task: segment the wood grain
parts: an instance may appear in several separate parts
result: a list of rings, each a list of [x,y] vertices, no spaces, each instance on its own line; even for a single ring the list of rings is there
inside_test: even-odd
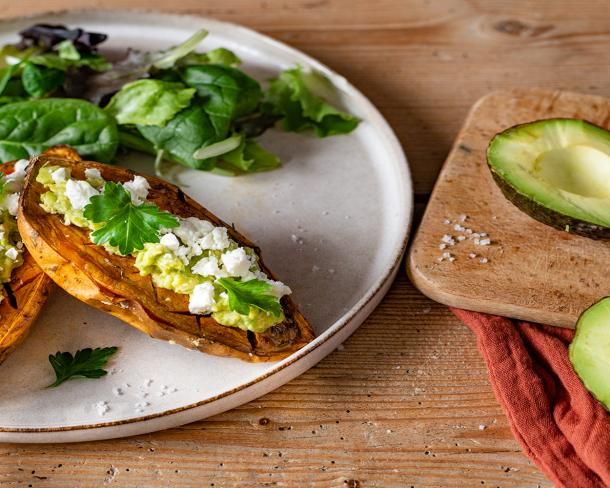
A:
[[[610,248],[606,243],[556,230],[532,219],[508,201],[494,182],[486,162],[486,149],[493,135],[517,124],[551,117],[569,117],[582,118],[606,128],[610,120],[610,100],[602,97],[539,89],[514,89],[492,93],[477,103],[469,115],[443,168],[410,251],[409,260],[410,276],[417,287],[430,297],[448,305],[532,321],[573,328],[580,313],[592,304],[610,293],[606,270],[599,264],[610,261]],[[476,245],[471,237],[457,242],[457,236],[467,237],[461,227],[488,234],[492,244],[487,246]],[[443,234],[453,236],[455,243],[441,250]],[[456,260],[442,259],[442,253],[449,253]],[[459,215],[468,215],[467,221],[460,224]]]
[[[303,376],[259,400],[219,416],[178,429],[118,441],[52,446],[0,445],[0,485],[9,487],[82,486],[244,486],[435,487],[548,487],[552,486],[522,455],[495,400],[472,335],[445,308],[421,296],[401,275],[386,300],[345,346]],[[523,0],[376,0],[242,0],[166,2],[159,0],[22,0],[2,3],[1,18],[47,11],[82,8],[148,8],[214,17],[247,25],[311,54],[350,79],[380,108],[404,145],[412,169],[417,200],[424,204],[463,120],[473,102],[494,89],[537,86],[610,96],[607,62],[610,55],[609,2],[565,0],[538,2]]]

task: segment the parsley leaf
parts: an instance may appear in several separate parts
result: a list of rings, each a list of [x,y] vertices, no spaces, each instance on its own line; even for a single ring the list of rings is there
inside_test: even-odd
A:
[[[229,298],[229,308],[243,315],[248,315],[250,306],[253,306],[263,311],[271,313],[276,317],[280,317],[282,309],[278,298],[270,293],[272,286],[268,283],[264,281],[255,279],[243,282],[232,278],[220,278],[216,282],[226,290]]]
[[[54,355],[49,355],[49,360],[56,374],[56,381],[47,387],[56,387],[66,381],[75,377],[98,378],[106,375],[108,373],[101,367],[105,366],[111,356],[117,352],[118,347],[108,347],[104,348],[87,348],[77,351],[74,356],[68,352],[58,352]]]
[[[91,234],[93,242],[99,245],[107,243],[117,248],[122,255],[129,255],[135,250],[143,249],[145,243],[155,243],[160,241],[159,230],[163,228],[173,228],[179,225],[178,220],[169,213],[161,211],[156,205],[148,204],[134,205],[129,194],[121,184],[106,181],[103,194],[92,196],[89,203],[84,209],[84,216],[95,223],[103,223],[103,226]]]

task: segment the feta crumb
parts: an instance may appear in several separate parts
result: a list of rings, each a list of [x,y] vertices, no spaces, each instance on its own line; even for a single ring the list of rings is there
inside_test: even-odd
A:
[[[480,263],[485,264],[488,262],[488,259],[484,257],[480,259]]]
[[[465,228],[461,225],[456,223],[453,228],[454,228],[455,231],[459,231],[460,232],[465,230]]]
[[[474,234],[473,233],[472,229],[468,228],[466,228],[464,232],[468,235]]]
[[[60,167],[54,171],[51,175],[52,180],[57,184],[58,184],[67,180],[68,176],[68,175],[67,171],[65,167]]]
[[[447,245],[446,243],[442,243],[439,245],[439,249],[442,250],[446,249]]]
[[[218,250],[222,250],[227,248],[230,243],[226,227],[214,227],[213,230],[206,235],[198,242],[199,246],[203,249]]]
[[[93,168],[89,168],[85,170],[85,177],[87,180],[102,181],[103,181],[103,179],[99,170],[100,169]]]
[[[490,245],[491,241],[489,238],[479,239],[479,245],[485,246]]]
[[[205,314],[211,312],[211,307],[215,304],[214,293],[214,287],[211,283],[207,282],[195,286],[189,300],[189,312],[193,314]]]
[[[143,176],[135,175],[132,181],[124,183],[123,184],[124,189],[130,194],[133,205],[139,205],[143,203],[147,198],[150,186],[147,180]]]
[[[447,259],[451,262],[455,261],[456,258],[452,256]]]
[[[457,240],[459,241],[463,241],[467,238],[465,236],[461,235],[459,236],[457,236]]]
[[[16,216],[18,211],[19,193],[10,193],[4,198],[4,203],[10,215]]]
[[[252,264],[249,257],[243,248],[237,248],[237,249],[224,253],[221,258],[225,271],[231,276],[236,276],[244,278],[250,278],[252,275],[250,268]]]
[[[164,246],[173,251],[176,251],[180,245],[180,243],[178,239],[175,234],[174,234],[170,232],[165,234],[160,238],[160,244]]]
[[[220,269],[218,260],[214,255],[208,257],[204,257],[191,267],[191,271],[196,274],[206,277],[207,276],[212,276],[218,278],[226,276],[226,273]]]
[[[482,424],[480,424],[478,428],[480,429],[478,430],[484,430],[488,427],[486,425]]]
[[[19,254],[17,249],[15,247],[11,247],[5,252],[5,256],[14,261],[16,260]]]
[[[448,252],[444,252],[442,255],[443,258],[448,259],[453,256]]]
[[[88,182],[80,180],[75,180],[69,179],[66,184],[65,194],[74,210],[81,210],[88,204],[91,197],[99,194],[99,191],[89,184]]]
[[[477,257],[478,256],[474,253],[469,253],[468,256],[470,259],[473,259]]]
[[[270,280],[266,280],[272,287],[270,291],[271,294],[278,298],[280,298],[286,295],[291,295],[292,291],[288,286],[283,283],[279,281]]]

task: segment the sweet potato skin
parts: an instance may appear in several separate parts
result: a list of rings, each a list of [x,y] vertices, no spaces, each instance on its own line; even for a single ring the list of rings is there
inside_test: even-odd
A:
[[[46,189],[34,180],[40,167],[46,164],[70,167],[73,177],[82,179],[86,168],[98,168],[105,179],[120,182],[130,181],[136,173],[126,169],[87,161],[76,163],[68,159],[41,156],[33,160],[22,194],[18,220],[19,228],[26,246],[38,264],[55,282],[69,293],[88,304],[113,315],[155,338],[172,342],[188,348],[220,356],[230,356],[253,362],[277,360],[286,357],[312,340],[314,336],[310,326],[289,297],[283,297],[282,304],[286,320],[262,334],[253,333],[219,324],[209,316],[194,316],[185,309],[185,296],[155,287],[150,276],[141,276],[132,257],[111,254],[90,242],[87,229],[64,225],[60,216],[48,214],[39,206],[40,196]],[[260,257],[260,252],[254,245],[232,227],[223,222],[173,185],[156,178],[142,175],[146,177],[151,187],[148,198],[160,208],[182,217],[193,216],[211,221],[214,225],[227,227],[230,236],[242,245],[252,247]],[[273,275],[260,259],[261,268],[273,279]]]
[[[10,353],[24,341],[45,303],[52,287],[52,281],[41,269],[26,249],[23,254],[24,263],[14,271],[5,289],[11,295],[0,303],[0,364],[7,358]],[[60,157],[79,160],[79,156],[73,149],[63,146],[59,146],[48,150],[44,154]],[[10,174],[14,168],[14,161],[0,165],[0,170],[5,174]]]

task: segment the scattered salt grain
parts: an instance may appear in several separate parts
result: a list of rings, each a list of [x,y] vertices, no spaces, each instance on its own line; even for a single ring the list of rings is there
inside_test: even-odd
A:
[[[473,259],[477,257],[478,256],[474,253],[469,253],[468,257],[471,259]]]
[[[465,228],[461,225],[456,223],[453,228],[454,228],[455,231],[461,232],[465,230]]]
[[[468,218],[467,215],[463,214],[462,214],[458,217],[461,222],[465,222]]]
[[[121,388],[117,387],[115,389],[114,387],[112,391],[115,396],[122,396],[124,393]]]
[[[335,273],[335,269],[331,268],[329,269],[328,270],[329,274],[333,274]]]
[[[94,405],[97,411],[98,415],[102,416],[110,410],[110,408],[107,401],[99,401]]]
[[[151,378],[144,380],[144,383],[143,383],[145,387],[149,387],[153,382],[153,379],[149,379]]]
[[[488,259],[484,257],[479,260],[481,264],[485,264],[488,263]]]
[[[312,268],[312,272],[314,272],[314,273],[319,271],[320,269],[317,265],[313,265]]]
[[[482,424],[481,424],[478,426],[479,430],[484,430],[488,427],[486,425]]]
[[[457,240],[460,241],[462,241],[466,239],[466,237],[462,235],[458,235],[460,236],[457,236]]]
[[[489,238],[479,239],[479,245],[486,246],[491,244],[491,240]]]
[[[451,223],[451,220],[447,219],[444,219],[443,224],[448,225],[452,224]]]

